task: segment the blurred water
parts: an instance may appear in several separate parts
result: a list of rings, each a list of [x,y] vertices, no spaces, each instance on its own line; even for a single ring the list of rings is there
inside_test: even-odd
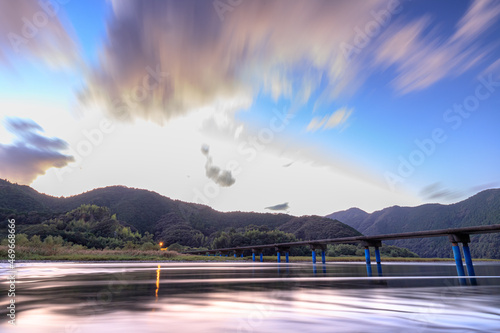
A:
[[[73,333],[100,332],[330,332],[500,332],[500,263],[475,262],[477,285],[471,285],[470,281],[457,279],[454,263],[383,264],[384,277],[367,277],[365,264],[359,263],[296,264],[210,263],[69,263],[51,262],[17,264],[18,275],[16,287],[16,327],[9,326],[4,309],[0,326],[1,332],[69,332]],[[7,280],[1,281],[1,304],[8,305]],[[6,275],[6,264],[2,264],[2,276]]]

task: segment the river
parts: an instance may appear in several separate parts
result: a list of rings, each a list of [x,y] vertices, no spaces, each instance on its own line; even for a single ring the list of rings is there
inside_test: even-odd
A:
[[[250,263],[246,262],[166,263],[78,263],[44,262],[44,263],[16,263],[16,327],[10,325],[4,310],[0,326],[0,332],[70,333],[179,332],[183,333],[202,332],[403,332],[500,332],[500,262],[476,262],[475,267],[477,277],[475,281],[457,278],[454,263],[383,263],[383,277],[378,277],[374,264],[374,277],[368,277],[363,263],[329,263],[325,265],[308,263]],[[1,304],[7,306],[10,299],[7,295],[8,282],[5,277],[1,283]],[[7,264],[2,263],[2,277],[7,275]]]

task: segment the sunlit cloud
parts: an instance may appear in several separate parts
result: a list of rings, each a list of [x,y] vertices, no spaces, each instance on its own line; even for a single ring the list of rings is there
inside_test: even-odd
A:
[[[335,128],[342,125],[346,123],[353,111],[352,109],[348,109],[344,107],[336,111],[329,115],[322,117],[314,117],[308,125],[307,127],[307,131],[315,131],[319,129],[330,129]]]
[[[80,97],[84,101],[98,101],[106,104],[109,114],[127,120],[139,117],[162,123],[172,118],[209,105],[224,104],[227,99],[244,101],[233,107],[233,111],[246,107],[255,95],[263,90],[276,100],[281,97],[292,98],[298,103],[305,103],[319,86],[322,79],[327,82],[326,95],[337,94],[345,90],[356,75],[355,66],[349,66],[339,46],[343,42],[353,40],[355,26],[363,24],[371,18],[370,11],[381,6],[384,2],[375,0],[356,3],[349,1],[246,1],[233,10],[225,13],[222,22],[211,1],[112,1],[114,14],[108,23],[108,34],[101,62],[87,77],[87,84]],[[299,68],[301,75],[296,75]]]
[[[11,65],[21,56],[31,59],[39,59],[52,68],[67,68],[79,63],[79,56],[78,47],[70,27],[64,25],[64,5],[58,1],[40,0],[24,0],[22,1],[0,1],[0,62]]]

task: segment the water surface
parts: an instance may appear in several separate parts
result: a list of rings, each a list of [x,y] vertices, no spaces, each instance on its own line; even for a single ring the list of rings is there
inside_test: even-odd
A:
[[[500,263],[482,262],[475,263],[476,277],[475,286],[467,279],[458,279],[454,263],[388,263],[383,265],[383,277],[367,277],[365,264],[359,263],[296,264],[248,263],[69,263],[51,262],[47,263],[26,263],[17,265],[16,304],[17,327],[8,326],[6,315],[0,323],[0,331],[45,333],[50,332],[107,332],[312,332],[500,332]],[[3,305],[8,303],[7,283],[4,279],[0,296]],[[6,264],[2,264],[4,277]]]

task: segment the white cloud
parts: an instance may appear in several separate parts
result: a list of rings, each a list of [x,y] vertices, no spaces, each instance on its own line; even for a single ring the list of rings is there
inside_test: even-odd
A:
[[[307,131],[311,131],[313,132],[319,129],[330,129],[335,128],[346,123],[353,111],[353,109],[348,109],[344,107],[329,115],[322,117],[324,118],[318,117],[314,117],[310,122],[307,127]]]
[[[444,39],[436,33],[436,29],[428,32],[433,22],[430,17],[426,16],[408,23],[400,20],[389,27],[380,37],[380,42],[375,48],[375,67],[382,65],[384,67],[394,66],[397,74],[393,80],[393,84],[396,90],[403,93],[425,89],[446,77],[459,75],[476,65],[486,58],[487,54],[492,50],[490,46],[482,45],[476,41],[498,19],[500,12],[500,2],[474,0],[464,15],[456,25],[456,31],[448,39]]]
[[[465,14],[457,24],[457,30],[450,41],[465,41],[470,42],[481,35],[483,33],[493,24],[497,21],[500,13],[500,6],[496,0],[476,0],[473,1]]]
[[[500,59],[497,59],[497,60],[485,69],[481,74],[482,75],[487,76],[490,74],[491,74],[496,78],[500,77]]]

